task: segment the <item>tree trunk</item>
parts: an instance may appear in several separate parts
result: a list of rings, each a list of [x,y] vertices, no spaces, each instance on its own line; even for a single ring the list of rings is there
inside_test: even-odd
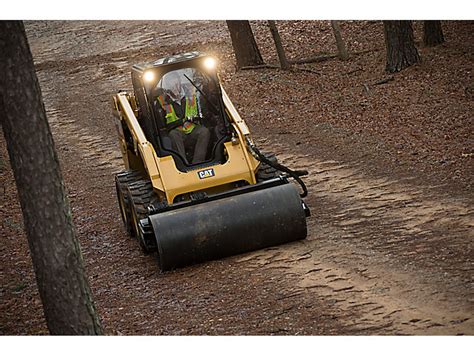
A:
[[[230,34],[238,69],[247,66],[253,66],[260,65],[264,63],[254,37],[249,21],[241,20],[230,20],[226,21]]]
[[[411,21],[383,21],[384,25],[385,40],[387,57],[386,68],[387,72],[397,72],[420,61],[419,55],[414,43],[414,39],[412,25]]]
[[[340,28],[338,21],[337,21],[332,20],[331,23],[336,41],[339,57],[342,60],[346,60],[349,58],[345,43],[344,42],[341,35]]]
[[[281,39],[276,26],[275,21],[269,20],[268,19],[268,23],[275,45],[280,63],[280,67],[285,70],[289,69],[289,64],[286,57],[284,49],[281,42]]]
[[[444,38],[441,23],[442,22],[438,20],[434,21],[430,21],[426,20],[428,21],[424,21],[424,28],[423,41],[425,46],[435,46],[440,44],[444,42]]]
[[[27,236],[40,296],[42,301],[46,323],[51,334],[101,334],[101,329],[92,299],[87,279],[85,275],[82,257],[72,221],[71,212],[64,188],[58,160],[42,100],[41,94],[23,24],[21,21],[0,21],[0,117],[17,186]]]

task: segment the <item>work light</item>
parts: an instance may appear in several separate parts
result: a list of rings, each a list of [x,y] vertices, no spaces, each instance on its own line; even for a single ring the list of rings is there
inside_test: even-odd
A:
[[[154,80],[155,76],[153,72],[149,70],[144,73],[144,80],[147,82],[152,82]]]
[[[207,57],[204,61],[204,65],[206,69],[211,70],[215,69],[217,62],[215,58],[211,57]]]

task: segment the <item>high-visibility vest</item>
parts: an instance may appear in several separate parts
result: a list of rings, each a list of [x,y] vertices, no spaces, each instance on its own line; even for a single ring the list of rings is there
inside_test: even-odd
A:
[[[164,98],[160,95],[158,99],[161,105],[166,111],[166,124],[171,124],[179,119],[174,109],[173,105],[169,103],[165,103]],[[185,118],[198,116],[198,108],[196,95],[192,95],[191,98],[186,97],[185,114]],[[178,129],[186,134],[190,134],[194,128],[195,124],[189,121],[185,121],[182,125],[177,127]]]
[[[186,111],[185,109],[186,115],[184,116],[189,117],[197,117],[198,115],[198,108],[196,95],[192,95],[192,97],[190,98],[186,97]]]

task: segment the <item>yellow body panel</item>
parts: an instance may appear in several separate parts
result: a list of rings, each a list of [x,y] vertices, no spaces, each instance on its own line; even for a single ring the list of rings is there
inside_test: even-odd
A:
[[[200,191],[204,191],[210,188],[230,183],[244,180],[251,184],[255,184],[255,178],[254,173],[250,171],[246,160],[240,145],[234,145],[230,142],[224,144],[228,154],[228,159],[223,165],[219,164],[186,172],[182,172],[177,170],[173,159],[170,155],[162,158],[157,158],[159,169],[161,173],[161,179],[169,204],[173,201],[176,196],[189,192]],[[200,179],[198,173],[199,172],[210,168],[214,169],[214,176]],[[152,180],[153,185],[155,186],[154,180]]]
[[[238,128],[238,132],[245,136],[250,134],[248,127],[240,116],[232,103],[229,98],[223,87],[221,85],[222,96],[225,108],[226,108],[229,114],[229,115]]]
[[[237,112],[224,90],[222,89],[224,104],[238,137],[237,141],[224,143],[227,159],[224,164],[219,164],[186,172],[182,172],[177,169],[172,156],[158,157],[151,143],[147,141],[145,136],[137,120],[135,112],[135,100],[133,96],[127,93],[119,93],[114,96],[115,113],[118,119],[126,124],[133,138],[133,152],[130,152],[120,122],[119,132],[120,144],[125,165],[127,169],[144,170],[151,180],[154,189],[160,196],[164,196],[169,204],[173,203],[174,199],[179,195],[197,191],[215,192],[219,190],[223,191],[232,188],[231,182],[245,181],[249,184],[256,184],[255,173],[260,163],[246,150],[245,137],[249,137],[249,131],[246,125]],[[200,179],[198,172],[212,168],[215,175]]]

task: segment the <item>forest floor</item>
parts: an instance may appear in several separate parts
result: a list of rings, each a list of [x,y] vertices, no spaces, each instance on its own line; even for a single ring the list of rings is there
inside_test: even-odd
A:
[[[259,334],[263,335],[452,334],[474,334],[473,194],[474,22],[442,22],[446,43],[432,49],[421,46],[421,23],[415,22],[415,35],[422,62],[397,74],[386,74],[382,22],[346,21],[340,25],[351,56],[348,61],[333,60],[296,66],[290,71],[271,69],[236,71],[231,44],[224,21],[93,22],[37,21],[25,24],[61,166],[97,310],[106,334]],[[130,68],[134,63],[191,50],[206,50],[220,58],[220,71],[225,89],[249,126],[258,145],[277,154],[279,160],[293,168],[307,169],[308,204],[312,211],[306,240],[163,273],[159,273],[155,255],[142,255],[136,241],[125,236],[115,197],[114,173],[124,170],[112,117],[112,95],[120,89],[131,89]],[[22,223],[22,217],[3,133],[0,137],[0,238],[0,334],[47,334],[47,330]],[[289,59],[299,59],[336,51],[331,28],[328,21],[277,21]],[[269,31],[263,21],[251,22],[265,61],[273,64],[277,61]],[[394,78],[381,85],[379,80]]]

